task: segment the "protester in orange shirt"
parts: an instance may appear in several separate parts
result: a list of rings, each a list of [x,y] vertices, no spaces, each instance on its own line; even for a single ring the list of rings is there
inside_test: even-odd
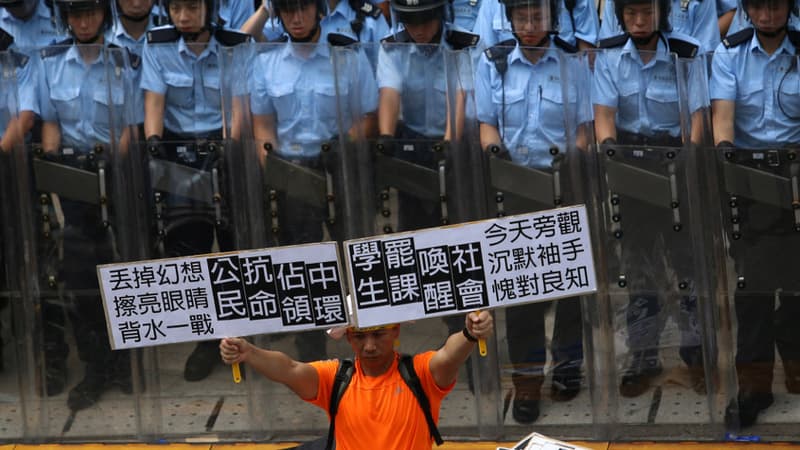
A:
[[[350,383],[341,399],[335,421],[335,440],[337,450],[353,450],[383,448],[396,449],[431,450],[432,438],[423,412],[414,395],[404,382],[398,369],[399,355],[393,346],[400,333],[398,324],[389,326],[365,329],[347,328],[346,336],[355,354],[355,369]],[[220,353],[225,364],[245,363],[269,379],[284,384],[295,392],[301,399],[328,410],[335,376],[339,363],[338,359],[308,363],[296,361],[281,352],[262,349],[241,338],[226,338],[220,342]],[[459,368],[471,353],[478,339],[487,339],[493,332],[493,320],[490,312],[471,312],[466,317],[464,330],[451,335],[440,349],[417,354],[413,358],[414,367],[430,404],[432,414],[437,423],[441,401],[453,388]]]

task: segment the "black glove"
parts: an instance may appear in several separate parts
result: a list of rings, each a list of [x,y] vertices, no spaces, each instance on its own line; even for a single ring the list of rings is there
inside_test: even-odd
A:
[[[161,137],[157,135],[152,135],[147,138],[146,143],[146,149],[149,154],[154,157],[160,158],[164,158],[166,156],[163,144],[161,141]]]
[[[611,137],[607,137],[609,138],[604,139],[601,144],[603,145],[610,146],[616,145],[617,143],[616,139]]]
[[[394,136],[385,134],[379,136],[376,142],[376,150],[380,153],[387,156],[391,157],[395,155],[395,140]]]
[[[734,145],[732,142],[725,140],[721,141],[716,145],[716,149],[717,148],[723,149],[728,148],[732,149],[736,147]]]
[[[450,141],[446,140],[442,140],[433,144],[432,149],[435,152],[441,154],[448,152],[450,144]]]
[[[508,150],[503,144],[491,144],[487,146],[487,150],[489,154],[499,159],[508,160],[506,161],[511,161],[512,159]]]

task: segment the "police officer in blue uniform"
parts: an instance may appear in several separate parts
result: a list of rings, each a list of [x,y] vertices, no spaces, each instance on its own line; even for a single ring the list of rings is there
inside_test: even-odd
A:
[[[594,48],[597,40],[600,27],[597,11],[594,2],[589,0],[563,0],[559,6],[559,16],[558,20],[559,28],[556,32],[562,40],[582,50]],[[504,4],[499,0],[483,0],[473,29],[475,33],[481,36],[481,48],[487,48],[499,43],[513,38],[510,25],[506,16]]]
[[[728,229],[731,255],[735,264],[737,287],[734,297],[737,322],[737,343],[736,366],[738,381],[738,412],[734,404],[726,410],[727,425],[747,427],[755,423],[760,412],[773,404],[773,374],[776,346],[783,363],[786,391],[800,394],[800,336],[796,322],[800,309],[796,271],[800,241],[790,198],[765,199],[763,195],[743,193],[735,196],[739,230]],[[745,0],[742,5],[751,26],[727,37],[717,49],[712,64],[710,95],[712,102],[714,138],[717,147],[731,156],[730,161],[743,165],[756,174],[765,172],[772,187],[776,176],[790,178],[796,168],[790,155],[774,150],[774,158],[764,159],[766,149],[796,148],[800,141],[800,99],[797,88],[800,78],[797,67],[797,55],[800,48],[800,34],[789,27],[793,0]],[[755,189],[759,182],[754,177],[747,180]],[[776,297],[780,306],[775,308]]]
[[[15,38],[15,47],[29,54],[64,37],[58,30],[51,17],[51,10],[45,0],[2,0],[0,4],[0,27],[5,30]]]
[[[42,121],[41,146],[44,153],[66,164],[92,170],[107,152],[113,136],[121,136],[118,142],[125,142],[130,131],[127,127],[131,118],[125,111],[125,77],[129,76],[129,63],[122,52],[108,53],[104,35],[112,20],[109,0],[64,0],[56,2],[58,16],[70,33],[70,38],[42,50],[38,86]],[[130,358],[127,351],[111,351],[96,277],[94,265],[113,261],[115,239],[104,222],[101,207],[62,196],[60,204],[64,219],[62,231],[63,259],[58,275],[71,302],[68,310],[81,360],[85,363],[84,378],[69,392],[68,405],[72,410],[85,409],[95,404],[102,394],[111,387],[118,386],[126,393],[131,393]],[[108,64],[114,65],[110,80],[106,68]]]
[[[575,86],[564,86],[559,52],[575,53],[577,49],[554,34],[557,29],[558,3],[554,0],[505,0],[504,6],[514,39],[486,49],[478,64],[475,85],[477,114],[480,125],[481,147],[496,157],[511,160],[514,164],[552,173],[555,148],[561,155],[568,150],[568,135],[580,135],[583,148],[586,142],[585,124],[592,118],[579,115]],[[544,368],[547,358],[544,316],[551,303],[533,303],[507,309],[506,329],[515,395],[512,407],[513,418],[520,424],[533,423],[539,415],[540,389],[544,379]],[[560,300],[557,304],[554,335],[550,346],[554,365],[551,391],[554,400],[563,401],[570,400],[578,394],[582,380],[581,367],[583,358],[580,301],[575,298]],[[528,202],[520,210],[506,209],[505,213],[512,214],[552,207],[552,203],[535,205]],[[574,67],[565,72],[576,75],[581,69]],[[573,127],[573,132],[567,133],[566,126]]]
[[[353,51],[352,70],[340,69],[338,77],[333,63],[334,46],[346,46],[356,42],[354,38],[334,32],[324,20],[325,3],[321,0],[279,0],[272,3],[286,33],[278,42],[266,45],[252,65],[250,90],[254,137],[258,145],[269,153],[266,184],[276,186],[284,184],[270,178],[290,175],[273,168],[286,163],[313,177],[333,180],[334,192],[330,193],[335,202],[345,201],[336,189],[341,183],[339,163],[342,157],[339,148],[363,133],[374,135],[377,88],[371,66],[362,50]],[[318,242],[323,239],[323,225],[329,218],[329,212],[325,204],[324,193],[306,198],[289,198],[289,192],[279,190],[275,204],[277,211],[276,244],[283,245]],[[315,331],[298,336],[297,345],[300,359],[306,361],[327,357],[325,350],[326,338],[324,333]],[[333,239],[340,239],[342,231],[338,226],[345,218],[339,218],[327,228]]]
[[[154,157],[201,170],[208,170],[217,163],[213,143],[223,138],[223,126],[221,96],[221,47],[232,47],[250,41],[249,35],[220,27],[215,21],[216,4],[215,0],[170,0],[165,3],[171,24],[149,30],[143,54],[141,87],[144,91],[144,132],[147,137],[147,151]],[[201,213],[203,206],[174,192],[166,194],[166,220],[163,250],[166,256],[180,256],[210,252],[216,235],[220,251],[232,250],[234,244],[230,227],[218,226]],[[206,378],[219,363],[216,353],[217,341],[199,342],[185,363],[184,378],[188,381],[198,381]],[[186,221],[170,215],[171,209],[188,208],[195,214]]]
[[[699,52],[703,53],[713,51],[720,42],[720,35],[716,3],[712,1],[702,0],[671,0],[669,22],[673,30],[692,37],[699,41],[701,45]],[[604,8],[599,37],[605,39],[618,35],[622,31],[621,24],[617,17],[615,4],[615,0],[608,0]]]
[[[106,38],[112,43],[121,47],[125,47],[140,57],[146,40],[146,31],[152,28],[157,24],[158,18],[153,12],[155,0],[116,0],[116,14],[113,25],[107,33]]]
[[[678,147],[683,147],[676,68],[673,57],[693,58],[701,45],[691,37],[670,30],[670,0],[622,0],[615,3],[617,20],[624,25],[624,33],[601,41],[598,46],[603,50],[596,57],[593,88],[596,139],[606,145]],[[642,394],[662,371],[659,355],[660,334],[665,322],[666,303],[659,295],[669,298],[658,285],[660,275],[675,270],[679,277],[692,276],[692,254],[685,251],[690,245],[679,238],[687,235],[674,232],[664,210],[622,192],[620,198],[623,233],[618,241],[623,248],[622,265],[630,297],[626,312],[629,357],[622,374],[619,393],[629,398]],[[697,316],[697,296],[681,292],[678,318],[681,331],[680,356],[690,369],[693,388],[699,393],[705,389],[700,335],[694,324]],[[702,99],[695,98],[689,109],[696,112],[702,105]],[[669,280],[670,285],[680,284]]]
[[[343,35],[362,43],[378,42],[383,38],[390,34],[390,28],[380,9],[367,0],[332,0],[328,3],[322,2],[319,7],[325,7],[321,24],[324,28],[330,32]],[[272,13],[266,3],[262,4],[241,30],[254,36],[257,41],[272,41],[281,37],[285,32],[280,19],[276,14],[273,1]]]

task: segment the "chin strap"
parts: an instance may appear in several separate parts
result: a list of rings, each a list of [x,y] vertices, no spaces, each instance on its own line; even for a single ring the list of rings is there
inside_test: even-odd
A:
[[[289,37],[292,43],[307,43],[311,41],[317,33],[320,28],[320,19],[318,18],[314,27],[307,36],[300,38],[295,38],[289,34]]]

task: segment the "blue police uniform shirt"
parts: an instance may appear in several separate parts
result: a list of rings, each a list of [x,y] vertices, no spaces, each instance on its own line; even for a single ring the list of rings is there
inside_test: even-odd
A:
[[[497,127],[513,162],[527,167],[540,168],[550,167],[552,157],[549,152],[550,147],[558,147],[563,153],[568,147],[566,131],[567,127],[575,130],[579,124],[589,121],[591,117],[584,108],[579,108],[577,90],[573,84],[563,79],[558,48],[552,42],[539,60],[533,63],[526,58],[518,44],[506,57],[508,64],[504,77],[497,71],[495,63],[482,54],[476,71],[475,88],[477,115],[479,122]],[[568,65],[566,73],[578,73],[580,69],[570,58],[563,63]]]
[[[713,51],[720,42],[720,35],[716,5],[713,1],[705,0],[672,0],[669,21],[674,32],[678,32],[692,37],[700,42],[700,53]],[[614,10],[614,0],[606,0],[603,13],[602,24],[600,30],[600,40],[621,34],[622,30]]]
[[[119,136],[124,124],[130,124],[132,119],[126,108],[125,78],[130,76],[129,71],[112,58],[106,58],[105,52],[100,52],[98,58],[89,63],[85,63],[76,45],[71,45],[68,49],[49,56],[43,54],[49,50],[44,48],[39,74],[40,114],[44,122],[57,122],[60,126],[62,148],[71,148],[77,153],[88,153],[96,143],[108,144],[111,140],[111,124],[116,126],[115,135]],[[114,69],[108,71],[107,64],[113,64]]]
[[[741,44],[732,48],[725,48],[723,44],[718,47],[713,58],[710,85],[710,96],[712,100],[727,100],[735,102],[734,125],[734,145],[746,148],[760,148],[800,142],[800,77],[795,61],[796,50],[787,37],[772,55],[768,55],[762,48],[755,33],[750,41]]]
[[[628,39],[623,47],[600,50],[596,58],[592,94],[593,104],[616,108],[616,128],[651,137],[666,134],[672,137],[681,137],[680,105],[678,99],[676,66],[674,55],[668,51],[666,41],[670,36],[698,45],[697,40],[685,35],[674,33],[661,33],[655,55],[648,63],[644,64],[632,40]],[[690,111],[694,111],[708,103],[700,98],[690,98]]]
[[[147,34],[143,33],[138,39],[132,37],[125,29],[119,18],[116,18],[112,27],[106,32],[105,37],[106,41],[110,43],[127,49],[138,57],[142,56]],[[139,87],[141,80],[141,66],[134,71],[132,79],[133,87],[131,91],[134,96],[133,100],[136,104],[135,108],[137,124],[144,122],[144,106],[143,93]],[[155,16],[151,15],[147,30],[154,27]]]
[[[182,36],[174,42],[152,44],[148,42],[144,48],[142,60],[141,89],[145,91],[151,91],[165,96],[164,127],[175,133],[202,136],[222,128],[221,101],[221,75],[220,58],[218,54],[218,41],[212,36],[204,50],[198,55],[188,48]]]
[[[558,23],[558,36],[565,41],[573,45],[577,45],[577,38],[593,45],[596,44],[599,28],[598,16],[593,2],[589,0],[577,0],[571,18],[569,12],[564,5],[564,1],[560,0]],[[481,48],[485,49],[505,40],[513,39],[512,27],[506,16],[505,6],[497,0],[483,0],[472,32],[481,36],[479,44]],[[574,29],[572,23],[574,18],[575,25]]]
[[[718,17],[732,10],[737,9],[739,3],[735,0],[716,0],[716,8]]]
[[[401,119],[405,125],[415,132],[434,139],[440,139],[445,135],[446,115],[447,74],[445,70],[445,64],[458,65],[459,85],[470,91],[473,83],[469,60],[471,55],[468,49],[445,55],[442,49],[452,49],[445,39],[448,30],[463,31],[446,22],[439,45],[418,45],[411,43],[386,43],[381,45],[378,55],[376,76],[379,89],[390,88],[399,92],[401,101]],[[468,60],[456,63],[454,58],[463,58]]]
[[[390,29],[388,23],[382,15],[376,18],[369,16],[363,17],[363,27],[360,33],[356,35],[351,26],[351,22],[355,20],[357,16],[357,12],[352,8],[347,0],[339,0],[334,10],[321,19],[321,26],[329,32],[341,34],[349,37],[363,43],[372,42],[378,42],[383,38],[390,34]],[[265,37],[269,42],[277,39],[283,35],[285,31],[279,19],[277,18],[269,18],[265,24],[262,31]]]
[[[320,145],[347,132],[360,117],[377,109],[377,88],[371,67],[363,52],[354,48],[334,48],[327,44],[327,30],[323,28],[319,42],[314,44],[268,43],[261,46],[251,67],[250,80],[250,106],[253,115],[274,115],[278,142],[275,152],[287,158],[313,158],[320,154]],[[354,69],[335,74],[332,56],[333,51],[341,52],[336,58],[349,58],[343,65]]]
[[[459,28],[472,32],[474,29],[483,0],[456,0],[452,1],[453,17],[452,23]]]
[[[31,56],[40,49],[65,37],[63,34],[59,33],[51,19],[50,11],[44,0],[40,0],[34,13],[29,19],[24,21],[16,18],[5,8],[0,8],[0,28],[4,29],[14,37],[16,47],[21,51]]]
[[[254,13],[254,2],[251,0],[221,0],[219,7],[218,15],[222,22],[221,22],[226,28],[239,30],[244,24]]]
[[[0,137],[4,136],[9,119],[16,117],[20,111],[32,111],[39,115],[38,99],[36,93],[36,60],[12,49],[0,53],[0,63],[3,67],[0,76]],[[13,68],[13,70],[6,70],[6,67]]]

